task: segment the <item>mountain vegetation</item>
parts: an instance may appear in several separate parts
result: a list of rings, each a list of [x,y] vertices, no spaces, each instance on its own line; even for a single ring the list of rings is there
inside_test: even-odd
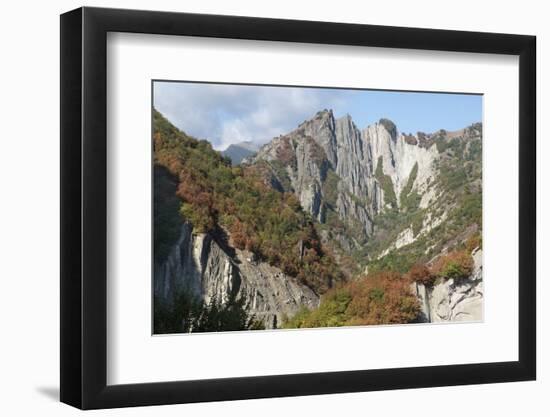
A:
[[[337,327],[342,326],[365,325],[395,324],[412,322],[417,318],[420,311],[419,301],[410,291],[410,282],[400,274],[395,272],[380,272],[347,283],[331,290],[325,294],[318,309],[313,310],[303,309],[282,325],[286,328]]]
[[[440,130],[434,133],[400,134],[395,123],[385,118],[363,130],[358,129],[349,116],[337,120],[329,110],[321,111],[289,133],[275,138],[258,150],[234,154],[214,150],[208,141],[196,139],[179,130],[154,109],[153,115],[154,167],[154,261],[164,280],[157,288],[167,288],[165,282],[172,282],[169,296],[157,289],[155,295],[154,332],[161,333],[237,330],[243,329],[325,327],[406,323],[454,317],[462,306],[437,317],[429,306],[431,294],[454,290],[449,282],[471,282],[468,296],[476,301],[475,308],[465,307],[461,317],[477,317],[477,307],[482,299],[479,270],[473,254],[481,249],[482,211],[481,124],[477,123],[455,132]],[[217,259],[205,259],[203,236],[216,243]],[[183,274],[190,266],[198,283],[192,284]],[[182,235],[182,225],[190,225],[193,237]],[[418,288],[424,288],[427,295],[421,296]],[[176,282],[188,282],[184,288]]]
[[[174,333],[230,331],[247,330],[265,330],[263,323],[257,320],[246,311],[243,300],[237,300],[233,299],[226,303],[222,303],[215,299],[207,303],[180,292],[172,305],[166,305],[158,300],[154,301],[154,321],[153,328],[154,334],[169,334]]]
[[[302,210],[299,202],[292,193],[279,192],[266,185],[256,167],[233,167],[230,161],[212,148],[209,142],[197,140],[181,132],[167,121],[159,112],[154,111],[154,137],[155,169],[160,178],[159,187],[155,187],[156,196],[155,227],[155,240],[162,256],[163,248],[173,241],[173,225],[179,221],[187,221],[192,224],[196,233],[212,233],[219,236],[228,235],[231,244],[236,248],[250,251],[259,259],[280,267],[284,273],[293,277],[318,292],[323,292],[343,278],[330,252],[321,244],[316,228],[309,215]],[[174,197],[164,195],[169,186],[165,184],[174,184],[179,206],[177,212]],[[169,173],[172,180],[166,178]]]

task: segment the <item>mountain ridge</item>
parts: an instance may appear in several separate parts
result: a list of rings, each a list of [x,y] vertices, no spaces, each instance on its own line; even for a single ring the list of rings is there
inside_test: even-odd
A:
[[[334,230],[344,227],[345,231],[330,238],[330,230],[325,231],[325,240],[338,241],[341,249],[348,254],[365,245],[374,233],[374,220],[380,213],[392,211],[402,212],[426,209],[440,197],[441,189],[435,183],[439,174],[439,165],[445,157],[444,152],[451,142],[480,139],[481,123],[448,134],[442,129],[431,135],[420,132],[415,135],[400,133],[394,123],[386,118],[360,131],[349,115],[337,119],[331,110],[325,110],[316,113],[314,117],[301,123],[296,129],[285,135],[280,135],[261,147],[256,155],[242,161],[246,165],[267,163],[266,183],[275,184],[279,189],[295,193],[303,208],[316,220]]]
[[[380,271],[391,271],[406,276],[415,264],[432,262],[450,252],[448,263],[461,258],[454,254],[481,232],[481,122],[453,132],[439,131],[432,133],[402,134],[391,120],[384,119],[363,129],[358,128],[349,115],[336,119],[332,111],[324,109],[287,134],[274,138],[233,167],[205,141],[198,141],[177,130],[159,114],[155,113],[155,170],[169,170],[170,175],[159,172],[159,182],[172,181],[177,197],[182,201],[179,214],[171,210],[169,226],[160,229],[167,237],[175,224],[185,225],[177,238],[159,239],[169,256],[155,261],[155,294],[160,303],[171,303],[176,293],[186,288],[206,304],[217,300],[229,305],[237,299],[268,328],[280,327],[287,318],[297,314],[302,304],[316,311],[326,292],[340,285]],[[472,310],[478,311],[482,292],[479,272],[471,284],[451,285],[447,279],[414,288],[420,311],[434,311],[435,295],[451,300],[457,290],[471,292]],[[277,213],[284,213],[295,229],[289,234]],[[335,266],[344,277],[317,281],[313,277],[336,276]],[[270,284],[266,286],[256,279],[260,271]],[[411,317],[417,307],[413,309],[395,317]],[[281,242],[292,236],[294,240],[277,250]],[[398,294],[404,297],[410,290],[404,285]],[[293,289],[285,299],[281,288]],[[455,312],[461,310],[449,301],[445,301]],[[198,252],[203,253],[203,261],[194,261]],[[290,310],[285,307],[286,299],[293,299]],[[194,159],[195,171],[185,168]],[[236,210],[240,201],[252,203]],[[307,270],[315,267],[324,268],[322,273]],[[190,266],[201,262],[212,267]],[[175,204],[169,194],[165,201]],[[440,317],[456,317],[442,312]],[[176,242],[193,242],[182,246]]]

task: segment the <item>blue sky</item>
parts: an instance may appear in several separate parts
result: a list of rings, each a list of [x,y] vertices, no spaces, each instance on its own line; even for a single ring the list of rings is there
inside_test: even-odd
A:
[[[154,106],[179,128],[192,136],[208,140],[218,149],[225,149],[229,144],[245,141],[264,143],[277,135],[287,133],[322,109],[332,109],[337,118],[350,113],[358,128],[362,129],[384,117],[392,120],[402,133],[431,132],[441,129],[452,131],[482,120],[482,96],[477,95],[334,89],[259,86],[155,81],[154,86]]]

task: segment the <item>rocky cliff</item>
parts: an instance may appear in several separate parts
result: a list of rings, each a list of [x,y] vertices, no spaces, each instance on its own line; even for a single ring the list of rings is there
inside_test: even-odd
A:
[[[333,223],[332,212],[349,230],[337,238],[344,248],[354,249],[363,245],[373,233],[374,217],[386,208],[400,208],[403,200],[399,198],[405,190],[407,194],[419,193],[421,207],[428,207],[438,194],[427,191],[436,174],[436,165],[440,156],[436,146],[424,146],[415,136],[401,134],[391,121],[384,119],[362,130],[358,129],[349,115],[336,119],[331,111],[326,110],[317,113],[312,119],[304,122],[294,131],[276,138],[261,148],[255,156],[244,161],[248,164],[268,163],[270,167],[270,181],[287,191],[293,191],[299,199],[303,208],[322,224]]]
[[[186,222],[182,227],[177,241],[164,261],[155,266],[154,292],[160,301],[170,304],[174,296],[183,292],[207,303],[214,299],[223,304],[233,298],[243,301],[245,310],[256,319],[262,321],[266,328],[276,328],[284,316],[291,317],[303,306],[310,308],[318,307],[319,297],[311,289],[298,283],[279,269],[264,262],[258,262],[250,252],[238,250],[220,243],[210,234],[193,234],[192,226]]]
[[[421,321],[428,322],[473,321],[479,321],[483,320],[483,303],[482,250],[476,249],[472,254],[474,262],[474,267],[470,276],[459,280],[451,279],[441,279],[432,286],[427,286],[417,283],[412,285],[413,292],[417,295],[421,305],[422,313]]]
[[[479,232],[481,213],[481,123],[453,132],[441,130],[431,134],[422,133],[410,134],[401,133],[392,121],[384,119],[361,130],[355,124],[349,115],[336,119],[331,111],[323,110],[290,133],[278,137],[262,147],[254,157],[244,160],[246,164],[268,164],[270,182],[285,191],[295,193],[301,204],[321,225],[321,237],[338,251],[352,256],[361,267],[373,266],[378,269],[405,269],[415,262],[435,258],[441,253],[464,242],[469,237]],[[420,286],[414,290],[424,306],[424,314],[427,321],[470,320],[481,320],[482,293],[481,252],[476,253],[476,270],[470,279],[457,282],[447,280],[427,289]]]
[[[225,304],[231,299],[241,299],[247,312],[263,322],[266,328],[277,328],[285,317],[291,317],[303,308],[318,307],[322,295],[333,283],[316,287],[297,277],[301,270],[309,270],[302,236],[310,236],[310,252],[316,240],[321,242],[318,251],[328,253],[349,280],[365,277],[367,271],[397,271],[404,274],[416,262],[427,263],[450,250],[464,247],[467,240],[481,231],[481,124],[475,124],[459,131],[407,134],[400,132],[392,121],[385,119],[359,130],[349,115],[336,119],[331,110],[323,110],[287,134],[277,137],[243,160],[240,167],[223,168],[210,177],[209,167],[226,162],[216,160],[216,152],[192,138],[179,139],[181,132],[170,131],[159,139],[158,161],[173,171],[174,156],[183,146],[193,150],[192,157],[204,162],[197,170],[204,178],[196,178],[193,172],[171,176],[165,194],[172,197],[175,189],[189,201],[202,199],[205,203],[183,213],[186,218],[176,239],[161,239],[170,242],[166,255],[158,258],[154,273],[155,297],[169,305],[177,294],[188,294],[208,304],[212,299]],[[224,224],[223,210],[229,210],[236,219],[232,190],[225,203],[214,207],[215,198],[228,190],[215,182],[233,176],[231,169],[237,172],[253,172],[264,192],[249,191],[267,200],[279,201],[275,197],[265,198],[265,190],[299,201],[295,208],[273,205],[273,214],[264,230],[250,238],[250,233],[262,219],[257,217],[239,229],[241,246],[253,249],[274,228],[282,229],[269,237],[276,243],[284,238],[285,233],[280,216],[281,211],[297,210],[305,218],[296,224],[303,229],[287,251],[304,262],[292,277],[282,272],[281,260],[268,262],[232,244],[229,229],[236,222]],[[483,292],[481,254],[479,249],[474,255],[474,271],[468,279],[441,279],[429,287],[417,283],[411,288],[422,305],[422,321],[482,320]],[[209,210],[200,220],[211,218],[225,237],[213,232],[191,226],[190,215],[204,208]],[[160,224],[167,224],[165,213],[158,214]],[[174,143],[163,141],[165,136],[179,138]],[[189,165],[190,157],[186,156],[178,167]],[[157,205],[168,207],[168,196]],[[160,234],[169,237],[166,231],[174,228],[166,226]],[[161,159],[161,150],[168,156]],[[170,208],[174,222],[175,211]]]

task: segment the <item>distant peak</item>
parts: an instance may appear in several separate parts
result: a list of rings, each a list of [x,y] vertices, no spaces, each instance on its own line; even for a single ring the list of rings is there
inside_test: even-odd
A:
[[[231,160],[233,165],[237,165],[247,158],[255,154],[259,150],[259,146],[255,143],[251,141],[244,141],[238,143],[230,144],[225,150],[221,152],[224,156],[229,157]]]
[[[251,141],[241,141],[243,142],[239,142],[231,144],[225,149],[226,151],[231,148],[240,148],[255,152],[259,149],[259,145]]]

